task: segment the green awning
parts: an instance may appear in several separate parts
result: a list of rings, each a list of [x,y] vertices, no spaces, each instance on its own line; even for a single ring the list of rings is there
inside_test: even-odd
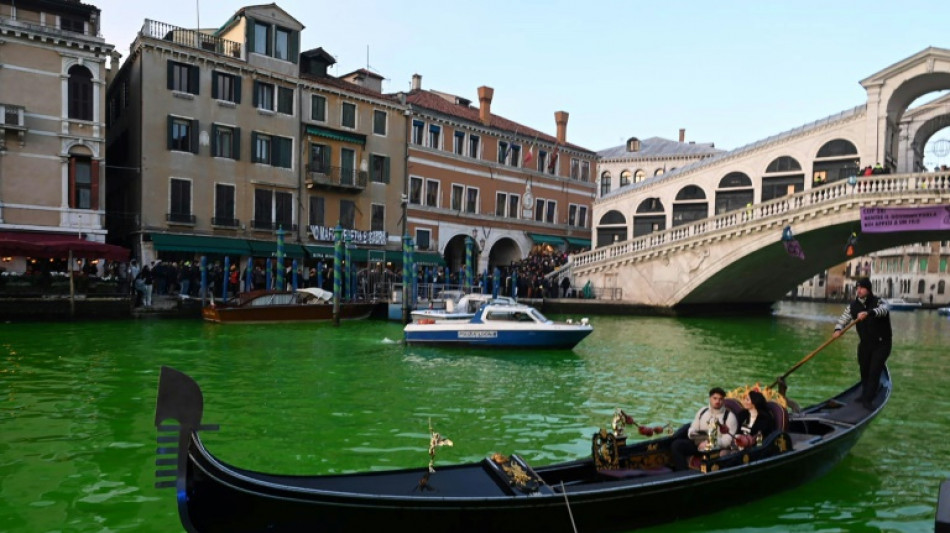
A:
[[[247,240],[218,237],[157,233],[150,234],[154,246],[157,251],[205,253],[228,255],[238,255],[243,256],[250,255],[251,250]]]
[[[585,239],[570,237],[566,237],[566,241],[567,241],[569,245],[576,247],[583,247],[590,248],[591,244],[591,239]]]
[[[548,244],[552,245],[557,246],[563,245],[565,242],[563,238],[557,236],[551,235],[539,234],[533,233],[529,233],[528,236],[537,244]]]
[[[347,142],[358,144],[362,146],[366,144],[366,136],[361,134],[346,132],[310,125],[305,128],[306,134]]]
[[[414,260],[416,264],[423,265],[444,266],[446,265],[442,255],[436,252],[414,252]],[[399,262],[401,265],[402,259],[402,255],[400,252]]]
[[[252,255],[258,257],[272,257],[276,256],[277,250],[277,245],[276,241],[267,241],[247,240]],[[304,258],[306,254],[302,245],[291,243],[285,243],[283,247],[285,257],[295,257]]]
[[[311,258],[321,258],[332,259],[334,255],[334,249],[332,245],[305,245],[304,248]]]

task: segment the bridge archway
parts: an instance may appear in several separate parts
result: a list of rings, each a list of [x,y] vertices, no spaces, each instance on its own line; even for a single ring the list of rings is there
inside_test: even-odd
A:
[[[912,103],[920,97],[938,91],[950,89],[950,49],[930,47],[861,81],[867,92],[867,110],[868,130],[866,154],[892,171],[912,169],[915,163],[906,160],[908,154],[901,152],[901,124]]]
[[[495,267],[500,267],[509,265],[514,262],[519,261],[524,257],[520,248],[515,240],[507,237],[502,237],[494,243],[490,245],[488,253],[488,268],[490,272]]]

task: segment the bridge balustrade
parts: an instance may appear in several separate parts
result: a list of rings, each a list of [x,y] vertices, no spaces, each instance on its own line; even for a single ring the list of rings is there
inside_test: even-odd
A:
[[[902,199],[909,194],[916,196],[945,193],[950,189],[950,172],[862,176],[857,178],[854,186],[847,181],[838,181],[750,206],[743,209],[722,214],[633,239],[573,255],[574,270],[595,264],[609,262],[635,254],[665,253],[661,248],[718,231],[733,228],[753,229],[755,223],[766,225],[775,219],[802,210],[853,198],[876,196],[895,196]]]

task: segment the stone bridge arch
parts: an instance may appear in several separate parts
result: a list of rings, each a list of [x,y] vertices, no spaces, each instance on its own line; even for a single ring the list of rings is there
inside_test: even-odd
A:
[[[950,49],[930,47],[859,82],[867,91],[867,129],[866,148],[862,153],[894,171],[912,169],[913,164],[901,163],[902,156],[906,158],[906,152],[901,151],[901,122],[911,103],[921,96],[937,91],[950,89]]]

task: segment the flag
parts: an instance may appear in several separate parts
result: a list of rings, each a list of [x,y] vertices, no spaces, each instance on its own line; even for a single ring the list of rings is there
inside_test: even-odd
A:
[[[533,157],[534,146],[533,144],[528,147],[523,158],[522,166],[526,166],[532,161]]]
[[[508,162],[508,158],[511,150],[511,145],[507,143],[502,143],[500,155],[499,160],[500,163],[505,164]]]
[[[559,153],[559,144],[556,144],[553,153],[552,151],[551,159],[548,165],[548,173],[554,173],[556,168],[557,161]]]

